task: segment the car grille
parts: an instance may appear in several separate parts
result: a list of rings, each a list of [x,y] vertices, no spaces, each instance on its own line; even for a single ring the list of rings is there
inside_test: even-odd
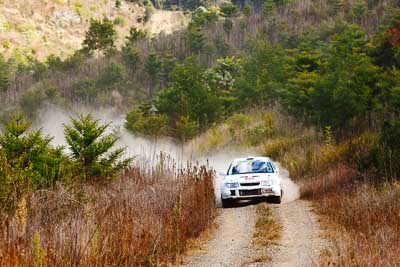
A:
[[[246,196],[261,195],[261,189],[254,189],[252,190],[239,190],[240,197],[241,196]]]
[[[241,186],[257,186],[261,183],[259,182],[255,182],[251,183],[240,183]]]

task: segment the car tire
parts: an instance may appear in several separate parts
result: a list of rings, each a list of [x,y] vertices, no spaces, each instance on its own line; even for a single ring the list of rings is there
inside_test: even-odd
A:
[[[231,204],[233,204],[231,199],[223,199],[221,196],[222,207],[225,208],[230,208],[234,205]]]
[[[281,204],[281,196],[275,196],[274,199],[274,203],[279,204]]]

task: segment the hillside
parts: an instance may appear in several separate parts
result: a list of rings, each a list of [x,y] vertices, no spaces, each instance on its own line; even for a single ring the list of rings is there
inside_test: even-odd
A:
[[[118,34],[118,47],[122,44],[129,31],[130,27],[134,27],[147,30],[150,34],[158,34],[162,31],[169,33],[184,28],[188,22],[188,17],[180,11],[170,11],[151,9],[150,21],[145,21],[146,9],[138,4],[126,1],[121,1],[121,5],[118,9],[112,0],[99,1],[93,0],[84,1],[72,0],[50,0],[46,1],[24,0],[13,1],[9,0],[3,0],[0,4],[0,53],[10,56],[15,53],[26,53],[40,59],[52,54],[65,57],[80,49],[90,22],[91,18],[99,19],[106,17],[113,21]]]

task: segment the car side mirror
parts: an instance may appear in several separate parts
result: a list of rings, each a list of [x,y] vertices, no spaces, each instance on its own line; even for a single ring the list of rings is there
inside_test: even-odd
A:
[[[279,173],[280,171],[280,169],[278,168],[276,168],[276,172]]]
[[[219,176],[225,177],[226,175],[226,173],[224,172],[219,172],[219,174],[218,172]]]

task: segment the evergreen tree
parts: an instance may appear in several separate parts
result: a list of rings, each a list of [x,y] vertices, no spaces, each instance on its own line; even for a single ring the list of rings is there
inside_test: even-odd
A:
[[[86,32],[85,39],[83,42],[83,51],[89,54],[95,51],[102,51],[107,55],[111,55],[115,53],[116,46],[115,45],[116,35],[116,31],[115,31],[113,22],[107,18],[104,18],[102,21],[94,19],[90,19],[90,26],[88,31]]]
[[[7,91],[7,90],[9,86],[9,66],[8,64],[3,57],[4,56],[0,54],[0,93],[3,92]]]
[[[78,169],[84,170],[82,174],[84,179],[88,179],[98,177],[112,177],[116,175],[130,164],[132,158],[120,160],[125,150],[123,147],[110,152],[112,148],[118,140],[118,138],[115,133],[107,133],[110,124],[100,124],[98,119],[96,120],[89,114],[85,116],[81,115],[76,118],[71,118],[71,125],[64,125],[65,138],[71,153],[71,159]]]
[[[272,15],[276,8],[276,4],[275,4],[274,0],[264,0],[264,2],[262,8],[262,14],[267,18],[268,18]]]

